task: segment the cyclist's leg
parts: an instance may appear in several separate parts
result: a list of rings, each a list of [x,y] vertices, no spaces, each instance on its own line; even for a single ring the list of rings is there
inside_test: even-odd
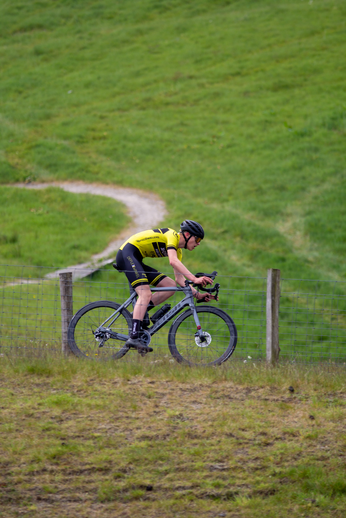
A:
[[[176,287],[175,281],[169,277],[155,269],[147,265],[142,265],[144,266],[144,270],[147,276],[150,285],[157,287]],[[173,292],[157,292],[153,293],[152,292],[151,303],[148,309],[149,309],[160,304],[166,300],[173,295]]]
[[[130,288],[136,291],[138,298],[135,305],[133,313],[133,318],[142,322],[146,312],[167,299],[172,293],[166,292],[151,294],[150,285],[163,287],[172,286],[176,286],[173,280],[169,278],[164,274],[155,269],[150,266],[143,263],[142,259],[137,250],[133,245],[126,245],[121,255],[116,261],[119,269],[125,272],[130,284]]]
[[[137,349],[139,353],[143,355],[149,352],[153,351],[153,349],[147,345],[142,343],[140,339],[141,333],[142,328],[143,330],[143,320],[146,314],[148,305],[150,301],[151,297],[151,291],[149,285],[149,283],[145,284],[142,283],[141,285],[134,288],[136,292],[138,297],[133,312],[132,325],[132,329],[130,335],[130,337],[125,344],[129,347],[133,347]],[[149,318],[147,314],[147,318],[149,322]]]
[[[174,294],[174,292],[166,291],[168,292],[162,291],[164,292],[157,292],[152,294],[152,299],[151,299],[155,307],[156,306],[160,304],[166,300]],[[176,287],[177,285],[175,281],[169,277],[164,277],[157,285],[157,287]]]
[[[135,290],[137,293],[137,288],[143,285],[145,286],[149,286],[149,282],[147,275],[145,271],[145,265],[143,264],[141,255],[138,249],[132,245],[128,243],[123,249],[118,251],[116,258],[117,269],[125,274],[128,280],[130,287],[130,291]]]
[[[150,289],[149,284],[143,284],[135,288],[138,298],[134,308],[133,314],[133,318],[141,321],[142,323],[146,311],[148,306],[151,299],[152,294]]]
[[[138,250],[132,244],[126,244],[123,250],[119,250],[116,258],[116,262],[118,270],[124,272],[128,279],[131,288],[135,290],[139,298],[136,303],[134,310],[133,317],[142,320],[149,304],[151,302],[149,309],[160,304],[172,295],[172,292],[164,292],[152,294],[149,285],[161,287],[175,287],[176,283],[164,274],[142,262],[142,258]]]
[[[148,279],[144,269],[145,266],[142,262],[142,258],[138,250],[132,244],[127,244],[122,251],[120,250],[117,255],[116,260],[117,266],[120,271],[124,272],[131,286],[136,292],[138,296],[138,299],[134,308],[132,322],[132,328],[129,339],[126,343],[127,346],[136,348],[141,351],[151,352],[152,348],[145,346],[141,343],[139,338],[144,316],[151,298],[151,292]]]

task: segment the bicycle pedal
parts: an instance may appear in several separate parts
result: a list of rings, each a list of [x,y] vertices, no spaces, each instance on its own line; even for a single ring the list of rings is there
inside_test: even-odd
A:
[[[141,351],[139,348],[138,352],[142,357],[147,355],[149,353],[153,351],[152,347],[151,349],[150,347],[149,350],[145,350],[141,349]]]
[[[154,324],[168,312],[171,308],[171,304],[165,304],[153,314],[151,318],[152,323]]]

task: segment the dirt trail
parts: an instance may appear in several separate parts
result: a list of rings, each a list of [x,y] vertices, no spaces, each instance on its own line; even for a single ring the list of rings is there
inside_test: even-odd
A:
[[[132,220],[132,224],[128,227],[100,253],[94,255],[89,262],[70,266],[65,269],[57,271],[47,275],[47,278],[56,278],[61,272],[72,271],[74,278],[81,278],[109,263],[115,258],[108,258],[116,252],[126,237],[145,229],[158,226],[166,214],[166,208],[164,202],[157,196],[151,193],[134,189],[125,188],[108,185],[78,182],[52,182],[50,183],[15,184],[16,187],[30,189],[44,189],[51,186],[58,187],[66,191],[73,193],[79,193],[97,195],[109,197],[123,203],[128,208],[128,214]]]

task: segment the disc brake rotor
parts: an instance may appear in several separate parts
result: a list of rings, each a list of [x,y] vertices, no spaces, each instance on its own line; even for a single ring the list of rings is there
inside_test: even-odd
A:
[[[203,339],[202,341],[200,337],[197,333],[195,336],[195,342],[198,347],[208,347],[210,344],[212,340],[212,339],[211,335],[207,332],[203,332],[204,341]]]
[[[99,347],[103,347],[104,343],[110,338],[110,333],[104,328],[99,328],[94,332],[93,332],[95,339],[99,344]]]

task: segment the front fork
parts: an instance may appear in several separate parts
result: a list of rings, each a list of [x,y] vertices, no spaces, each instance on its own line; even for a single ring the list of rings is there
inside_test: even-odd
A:
[[[194,319],[196,324],[197,330],[194,336],[199,338],[201,342],[205,342],[206,340],[205,336],[201,327],[196,307],[193,301],[193,296],[191,295],[192,300],[189,300],[189,306],[193,314]]]

